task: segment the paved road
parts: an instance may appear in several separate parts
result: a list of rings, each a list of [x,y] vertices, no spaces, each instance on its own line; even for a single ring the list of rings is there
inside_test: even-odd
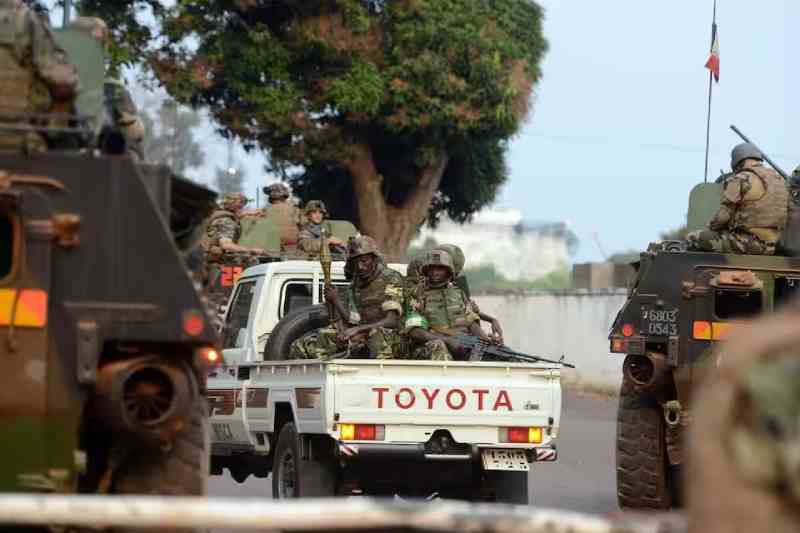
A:
[[[534,503],[538,506],[565,509],[591,513],[606,514],[617,510],[614,471],[614,443],[616,400],[594,395],[584,395],[568,391],[564,393],[561,432],[558,442],[559,460],[552,464],[543,463],[532,469],[530,480]],[[212,477],[209,486],[209,492],[213,496],[259,498],[270,498],[271,479],[258,479],[251,476],[244,484],[236,484],[225,471],[226,475]]]

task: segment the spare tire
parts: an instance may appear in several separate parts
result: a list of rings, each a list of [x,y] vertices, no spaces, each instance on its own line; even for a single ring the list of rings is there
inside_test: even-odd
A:
[[[328,310],[325,305],[313,305],[294,310],[283,317],[275,326],[268,338],[264,353],[264,360],[277,361],[287,360],[291,344],[297,339],[313,331],[327,326],[330,322]]]

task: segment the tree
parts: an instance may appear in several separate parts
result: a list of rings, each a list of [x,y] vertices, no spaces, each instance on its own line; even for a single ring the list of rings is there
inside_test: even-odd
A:
[[[145,109],[156,106],[141,106],[140,114],[145,124],[146,134],[144,145],[145,159],[150,162],[166,164],[179,175],[185,175],[187,170],[199,167],[205,162],[204,154],[194,134],[202,122],[202,118],[196,111],[179,106],[173,100],[166,100],[157,108],[155,120]]]
[[[241,168],[231,167],[226,169],[217,168],[214,182],[214,186],[220,194],[224,194],[236,192],[243,192],[245,177],[243,170]]]
[[[206,106],[224,131],[240,138],[248,147],[260,147],[269,152],[270,168],[296,185],[304,197],[341,198],[332,214],[356,220],[364,233],[372,235],[390,256],[401,256],[420,224],[444,214],[461,221],[492,201],[507,175],[504,158],[508,141],[527,115],[533,86],[540,78],[540,63],[547,47],[542,31],[542,9],[531,0],[296,0],[213,2],[180,2],[172,9],[152,9],[163,30],[158,39],[134,14],[154,2],[141,0],[83,0],[99,12],[113,10],[120,25],[114,30],[121,47],[138,47],[148,34],[153,44],[148,55],[141,55],[171,95],[183,103]],[[117,57],[136,57],[131,53],[122,51]]]

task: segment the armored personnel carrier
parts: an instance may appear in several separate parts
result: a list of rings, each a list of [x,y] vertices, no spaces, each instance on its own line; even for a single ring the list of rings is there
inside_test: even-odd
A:
[[[777,309],[799,292],[800,283],[800,257],[762,256],[690,252],[682,242],[665,242],[651,245],[635,265],[636,274],[629,289],[629,296],[613,323],[609,338],[611,353],[625,355],[618,413],[616,451],[617,489],[619,505],[624,508],[670,508],[681,504],[681,472],[686,456],[686,434],[693,410],[692,388],[700,371],[716,366],[712,354],[715,344],[737,328],[741,320]],[[697,186],[691,195],[688,229],[699,229],[710,219],[720,200],[722,187],[716,183]]]
[[[93,117],[102,112],[102,99],[93,103],[79,99],[78,110],[91,120],[80,119],[83,149],[31,154],[0,152],[0,356],[5,364],[0,381],[0,491],[166,494],[203,494],[208,473],[207,412],[204,391],[208,367],[219,361],[218,340],[190,270],[203,218],[213,206],[215,195],[206,189],[171,175],[167,169],[137,164],[128,155],[103,153],[97,146]],[[68,31],[59,36],[80,68],[83,96],[102,95],[102,52],[94,40]]]

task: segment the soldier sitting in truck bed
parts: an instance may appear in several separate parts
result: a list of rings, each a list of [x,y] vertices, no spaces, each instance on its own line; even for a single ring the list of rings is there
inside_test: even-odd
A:
[[[454,356],[462,356],[461,346],[454,337],[460,334],[472,335],[489,339],[480,326],[480,317],[473,309],[472,303],[462,290],[453,283],[455,269],[451,255],[443,250],[433,250],[427,253],[419,268],[421,276],[419,288],[414,302],[406,305],[411,309],[405,320],[405,327],[412,346],[412,359],[452,360]]]
[[[375,359],[390,359],[395,357],[400,343],[399,329],[403,307],[403,280],[401,275],[385,265],[374,240],[366,236],[360,236],[350,241],[347,252],[353,271],[353,278],[347,291],[346,303],[335,289],[325,292],[326,301],[334,306],[344,325],[341,329],[330,326],[300,338],[291,344],[290,355],[291,359],[304,359],[313,358],[326,359],[352,350],[365,351],[367,357]]]
[[[763,157],[759,149],[749,143],[743,143],[733,148],[731,166],[734,174],[725,180],[722,203],[717,213],[709,223],[707,229],[692,232],[687,236],[690,249],[711,252],[760,255],[774,255],[781,233],[786,227],[788,214],[789,192],[785,180],[774,170],[763,165]]]

